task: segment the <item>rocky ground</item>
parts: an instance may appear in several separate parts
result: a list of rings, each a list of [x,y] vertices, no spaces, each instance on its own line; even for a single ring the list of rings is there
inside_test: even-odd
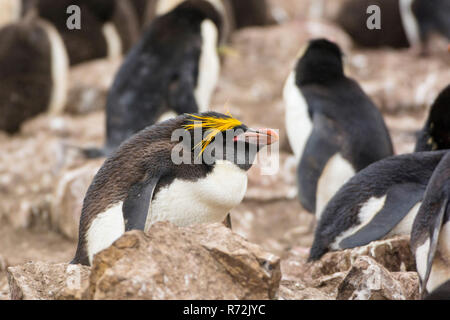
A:
[[[285,136],[282,86],[294,63],[299,50],[309,38],[325,36],[339,43],[346,55],[347,72],[359,82],[383,112],[398,154],[413,151],[416,131],[424,124],[428,107],[441,89],[450,82],[450,58],[439,53],[425,58],[417,56],[409,50],[397,51],[390,50],[366,51],[354,48],[349,38],[335,26],[321,21],[289,21],[289,14],[283,16],[283,6],[294,5],[288,1],[281,1],[278,10],[279,17],[288,20],[284,24],[261,28],[249,28],[233,34],[230,46],[233,50],[224,57],[220,80],[212,102],[212,109],[222,112],[228,111],[247,124],[280,129],[280,170],[273,176],[261,175],[261,167],[255,166],[249,173],[249,187],[244,202],[232,211],[233,233],[219,225],[180,229],[164,223],[155,225],[148,236],[134,231],[97,256],[92,269],[67,266],[75,251],[79,216],[84,193],[103,160],[85,161],[76,150],[78,146],[102,145],[104,133],[104,109],[105,93],[121,61],[96,61],[77,66],[71,71],[69,101],[66,114],[58,116],[42,115],[24,124],[20,133],[14,136],[0,135],[0,299],[148,298],[210,298],[351,299],[417,299],[418,282],[407,238],[380,241],[368,247],[327,254],[321,261],[314,264],[306,263],[308,248],[312,244],[314,217],[302,209],[296,198],[295,179],[295,163]],[[210,274],[221,281],[209,282],[197,274]],[[170,252],[173,259],[169,259],[161,252]],[[145,278],[139,271],[140,265],[146,272]],[[173,245],[167,248],[164,239]],[[201,267],[196,274],[188,273]]]

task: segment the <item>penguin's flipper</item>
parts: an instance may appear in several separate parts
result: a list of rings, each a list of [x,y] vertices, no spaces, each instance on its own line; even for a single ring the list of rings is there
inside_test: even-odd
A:
[[[385,202],[382,209],[376,213],[372,220],[366,225],[355,233],[344,239],[338,244],[341,249],[346,249],[366,245],[372,241],[379,240],[388,234],[410,211],[416,204],[422,200],[424,194],[425,188],[423,185],[412,183],[407,183],[403,184],[397,184],[388,189]]]
[[[333,121],[325,116],[320,114],[316,114],[313,121],[314,125],[313,130],[310,135],[305,146],[302,156],[297,169],[298,189],[298,196],[303,207],[310,212],[314,213],[316,209],[316,194],[318,181],[326,164],[331,157],[339,151],[339,136],[338,131]]]
[[[427,264],[425,276],[422,280],[422,288],[425,288],[428,281],[430,275],[435,254],[437,245],[439,240],[439,236],[445,214],[448,209],[448,199],[449,198],[445,197],[440,206],[438,215],[436,215],[429,231],[430,233],[430,243],[429,250],[427,256]]]
[[[133,230],[135,229],[140,230],[144,230],[150,205],[150,203],[152,200],[155,188],[160,179],[160,175],[155,177],[150,177],[143,182],[139,182],[135,184],[131,187],[125,200],[122,209],[125,222],[125,231]]]

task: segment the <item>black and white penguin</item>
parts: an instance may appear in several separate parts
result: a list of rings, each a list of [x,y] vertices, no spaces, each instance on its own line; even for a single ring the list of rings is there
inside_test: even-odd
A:
[[[132,4],[127,0],[23,0],[29,9],[37,9],[41,17],[54,25],[63,39],[68,52],[71,65],[90,60],[107,57],[112,58],[120,57],[132,47],[138,39],[139,35],[139,30],[138,19],[135,14]],[[80,7],[80,29],[69,29],[67,26],[67,21],[74,11],[67,12],[68,8],[73,5]]]
[[[369,47],[377,47],[388,46],[396,48],[417,47],[426,42],[432,33],[436,33],[440,34],[450,40],[450,2],[447,0],[351,0],[345,2],[338,14],[335,20],[353,39],[359,45]],[[380,8],[381,29],[369,29],[367,26],[367,21],[373,12],[367,13],[367,9],[374,4]]]
[[[211,4],[215,9],[219,13],[221,22],[220,31],[221,36],[219,40],[220,44],[225,43],[229,38],[232,32],[235,28],[235,25],[233,15],[233,8],[231,2],[228,0],[204,0]],[[148,3],[145,18],[147,22],[151,21],[157,17],[166,14],[184,2],[190,0],[155,0]]]
[[[49,23],[36,17],[33,13],[29,13],[23,20],[5,25],[0,31],[0,76],[1,80],[0,89],[0,129],[10,133],[16,133],[24,121],[42,112],[58,113],[62,111],[66,103],[67,95],[68,57],[62,40],[55,28]]]
[[[95,254],[109,246],[126,231],[133,229],[148,230],[149,226],[157,221],[169,221],[179,226],[185,226],[203,223],[222,222],[232,208],[241,202],[246,191],[247,183],[246,171],[251,167],[257,153],[261,148],[279,140],[276,132],[270,129],[252,130],[231,116],[211,112],[200,114],[185,114],[148,127],[124,142],[111,157],[107,159],[96,175],[85,196],[80,222],[78,247],[73,263],[90,264]]]
[[[447,152],[442,158],[432,175],[424,195],[422,203],[413,224],[411,235],[411,249],[415,256],[417,271],[419,275],[421,292],[423,296],[434,291],[441,285],[450,280],[450,152]]]
[[[345,184],[328,203],[323,212],[317,227],[309,259],[311,261],[317,260],[329,250],[337,250],[366,245],[372,241],[381,239],[387,236],[410,234],[414,220],[421,204],[425,190],[434,170],[447,151],[434,151],[432,152],[420,152],[390,157],[379,161],[369,166],[358,173]]]
[[[114,82],[108,93],[106,107],[106,143],[103,150],[89,149],[85,152],[88,157],[96,157],[109,154],[128,138],[146,127],[155,123],[183,113],[204,112],[208,110],[209,102],[218,80],[220,69],[220,63],[217,49],[220,36],[220,15],[209,2],[202,0],[189,0],[184,2],[167,14],[155,19],[146,31],[142,38],[130,52],[116,75]]]
[[[450,149],[450,85],[442,90],[431,106],[428,117],[424,126],[421,131],[419,131],[415,148],[415,152],[422,151],[430,151]]]
[[[356,82],[344,75],[341,50],[336,44],[324,39],[311,40],[286,82],[283,94],[286,108],[285,121],[289,142],[298,162],[298,195],[304,208],[313,213],[320,219],[321,212],[328,201],[346,181],[359,171],[374,162],[393,154],[393,149],[389,134],[380,112]]]

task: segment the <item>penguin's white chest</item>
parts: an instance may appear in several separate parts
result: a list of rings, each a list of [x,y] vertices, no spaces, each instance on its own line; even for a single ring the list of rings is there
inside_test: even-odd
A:
[[[201,25],[202,47],[199,65],[197,84],[194,94],[200,112],[204,112],[208,110],[211,97],[215,89],[219,77],[220,69],[220,62],[217,50],[218,32],[214,23],[210,20],[204,20]]]
[[[295,72],[292,72],[287,79],[284,89],[283,94],[285,105],[285,117],[286,129],[290,145],[295,155],[297,162],[299,162],[303,153],[305,146],[313,128],[312,122],[309,116],[307,103],[301,92],[295,83]]]
[[[213,171],[209,173],[206,177],[193,182],[184,180],[176,179],[169,185],[159,190],[152,201],[146,223],[146,230],[154,223],[158,221],[169,221],[179,226],[186,226],[194,224],[219,222],[223,221],[230,210],[241,202],[245,194],[247,186],[247,177],[246,172],[230,162],[226,161],[219,161],[214,167]]]

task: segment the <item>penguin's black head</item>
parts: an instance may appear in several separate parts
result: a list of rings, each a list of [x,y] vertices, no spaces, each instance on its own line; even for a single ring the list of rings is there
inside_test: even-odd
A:
[[[252,165],[257,153],[265,146],[275,143],[278,139],[278,135],[273,129],[252,129],[230,115],[213,112],[206,112],[199,114],[187,114],[183,115],[184,119],[181,126],[186,133],[183,137],[184,143],[182,145],[192,150],[190,160],[213,166],[218,161],[226,160],[235,164],[240,168],[247,171]]]
[[[208,19],[212,21],[215,24],[218,31],[218,39],[221,39],[223,31],[223,18],[219,11],[208,1],[204,0],[185,0],[172,11],[176,15],[194,21],[196,20],[201,21]]]
[[[327,83],[342,78],[344,74],[342,58],[342,53],[339,47],[334,43],[325,39],[315,39],[310,41],[304,53],[301,57],[296,67],[296,80],[297,84],[302,85],[313,83],[320,83],[318,84]]]
[[[419,132],[419,136],[416,145],[415,151],[430,151],[450,149],[450,85],[448,85],[439,95],[432,105],[427,121],[423,130]]]

